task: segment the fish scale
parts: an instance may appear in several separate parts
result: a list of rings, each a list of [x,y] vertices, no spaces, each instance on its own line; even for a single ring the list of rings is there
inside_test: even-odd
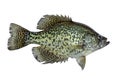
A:
[[[33,43],[38,44],[46,46],[49,46],[54,53],[55,53],[57,50],[58,54],[62,55],[64,54],[68,56],[72,55],[71,54],[73,55],[77,53],[75,52],[81,52],[81,49],[77,49],[79,50],[75,51],[74,48],[75,45],[80,45],[77,43],[81,43],[79,41],[83,42],[82,39],[81,34],[84,34],[80,32],[82,31],[80,31],[74,30],[79,28],[75,28],[72,26],[66,26],[66,23],[64,27],[63,25],[61,26],[60,24],[58,28],[58,24],[56,27],[55,25],[55,28],[50,30],[47,32],[42,31],[37,33],[31,33],[32,38],[31,36],[31,38],[33,42],[30,43]],[[53,37],[52,38],[50,41],[49,37]],[[68,40],[65,40],[66,37]],[[38,37],[40,38],[35,38]],[[69,47],[72,46],[73,46],[73,47]],[[77,27],[79,27],[78,25]],[[61,40],[61,44],[60,42]],[[74,56],[70,56],[72,57]],[[78,32],[75,32],[76,31]]]

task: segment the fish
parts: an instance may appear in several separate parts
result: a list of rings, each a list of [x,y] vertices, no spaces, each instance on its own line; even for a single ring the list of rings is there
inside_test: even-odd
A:
[[[85,24],[73,21],[69,16],[57,15],[45,15],[38,21],[37,25],[37,29],[41,30],[37,32],[30,31],[14,23],[11,23],[10,26],[10,37],[8,40],[8,49],[11,50],[16,50],[24,47],[30,44],[35,44],[39,45],[32,48],[32,53],[35,59],[39,62],[40,62],[44,64],[51,63],[66,62],[69,58],[73,58],[76,59],[77,62],[83,71],[84,67],[85,69],[86,60],[86,56],[106,46],[111,42],[107,40],[107,38],[101,35],[87,25]]]

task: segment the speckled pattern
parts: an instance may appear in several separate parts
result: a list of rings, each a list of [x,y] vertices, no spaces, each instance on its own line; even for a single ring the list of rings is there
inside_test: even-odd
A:
[[[74,58],[75,58],[77,62],[81,67],[83,69],[84,69],[86,60],[86,56],[91,53],[95,51],[104,47],[109,44],[109,41],[106,40],[108,39],[100,35],[88,26],[84,24],[75,22],[69,17],[65,16],[51,15],[46,15],[42,18],[40,19],[37,25],[37,29],[43,30],[39,32],[31,32],[28,30],[16,24],[12,23],[11,22],[10,28],[10,32],[11,36],[8,41],[8,49],[11,50],[15,50],[23,47],[29,44],[37,44],[40,46],[34,47],[32,49],[33,54],[37,61],[46,63],[63,62],[67,60],[68,60],[69,57]]]
[[[80,54],[83,50],[83,45],[85,33],[86,34],[94,33],[90,31],[94,31],[92,30],[85,30],[87,29],[81,26],[79,25],[81,24],[75,23],[77,24],[69,22],[64,22],[62,23],[57,24],[53,27],[55,28],[53,28],[48,31],[43,31],[36,33],[31,32],[30,35],[30,43],[40,44],[38,45],[43,46],[45,46],[49,48],[51,52],[52,51],[54,54],[58,54],[63,55],[68,57],[71,56],[72,58],[73,53],[76,54]]]

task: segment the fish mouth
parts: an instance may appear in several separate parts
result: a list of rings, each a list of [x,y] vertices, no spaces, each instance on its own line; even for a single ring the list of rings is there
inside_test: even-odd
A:
[[[103,41],[103,42],[105,45],[106,46],[111,42],[106,40],[108,39],[106,37]]]
[[[107,45],[111,42],[109,41],[107,41],[106,44]]]
[[[108,38],[103,37],[102,38],[99,44],[100,48],[102,48],[106,46],[111,42],[106,39]]]

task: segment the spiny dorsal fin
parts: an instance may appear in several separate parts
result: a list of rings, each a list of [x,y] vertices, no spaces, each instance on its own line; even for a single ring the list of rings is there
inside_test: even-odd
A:
[[[62,16],[56,15],[44,15],[43,18],[41,18],[37,25],[37,29],[47,30],[53,27],[55,24],[63,22],[71,22],[73,20],[69,17],[65,16],[60,15]]]

